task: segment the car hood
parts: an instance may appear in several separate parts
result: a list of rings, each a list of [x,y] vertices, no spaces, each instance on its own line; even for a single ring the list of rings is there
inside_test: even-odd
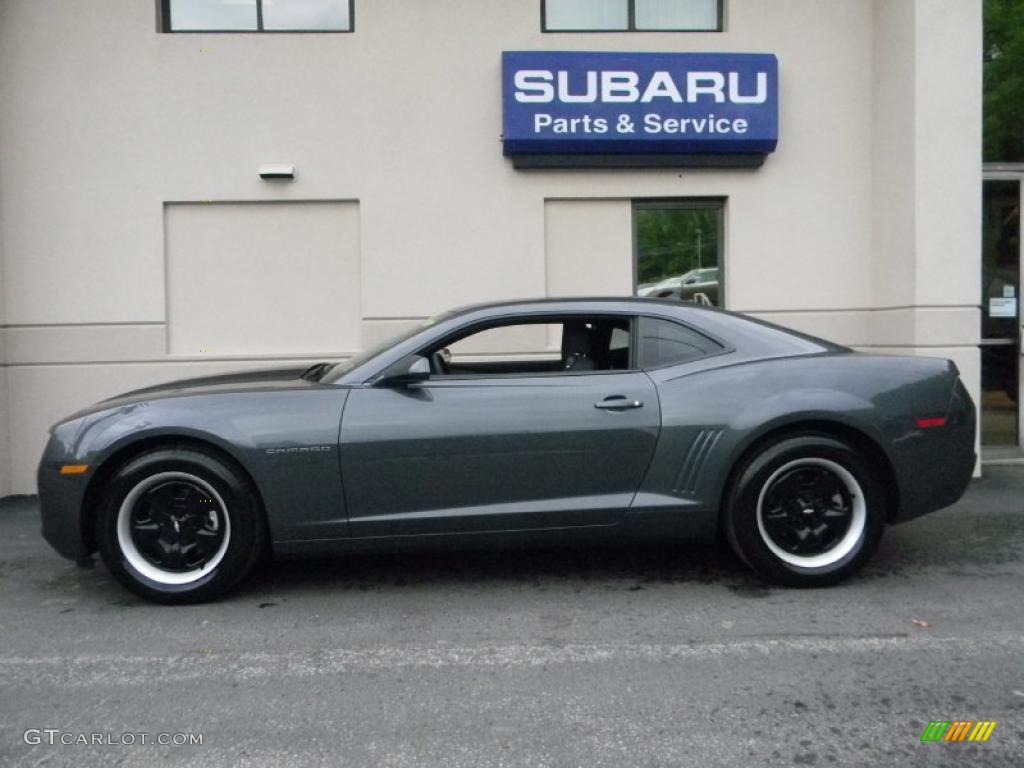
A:
[[[198,390],[210,391],[237,390],[251,389],[255,387],[261,388],[287,382],[292,383],[297,382],[304,386],[309,383],[299,377],[309,367],[304,365],[299,367],[263,369],[178,380],[127,392],[108,399],[107,402],[124,398],[136,398],[142,395],[151,396],[162,396],[194,393]]]
[[[114,396],[79,411],[62,421],[67,421],[101,411],[151,400],[181,397],[289,389],[305,389],[321,386],[316,382],[300,378],[307,365],[297,367],[265,369],[178,380],[131,391]]]

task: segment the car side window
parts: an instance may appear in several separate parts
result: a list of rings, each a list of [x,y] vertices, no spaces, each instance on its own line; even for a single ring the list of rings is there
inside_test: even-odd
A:
[[[725,348],[713,340],[679,323],[661,318],[641,317],[639,321],[639,354],[641,367],[647,369],[667,366],[697,359],[720,351]]]
[[[627,316],[573,316],[522,319],[489,324],[450,336],[423,353],[430,359],[432,376],[527,375],[559,374],[598,371],[627,370],[632,363],[631,318]]]

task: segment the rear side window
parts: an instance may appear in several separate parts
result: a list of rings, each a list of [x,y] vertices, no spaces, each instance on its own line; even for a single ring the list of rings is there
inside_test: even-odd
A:
[[[647,369],[667,366],[693,360],[722,351],[723,346],[703,335],[681,324],[660,318],[642,317],[639,320],[639,351],[641,367]]]

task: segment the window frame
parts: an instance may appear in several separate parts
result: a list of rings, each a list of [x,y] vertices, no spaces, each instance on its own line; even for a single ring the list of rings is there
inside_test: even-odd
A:
[[[639,33],[643,34],[652,33],[724,33],[725,9],[726,0],[716,0],[717,9],[716,28],[674,28],[652,29],[637,29],[635,18],[635,0],[623,0],[628,5],[627,18],[627,29],[549,29],[547,25],[547,14],[546,10],[547,0],[541,0],[541,32],[545,34],[558,34],[562,33],[575,34],[606,34]]]
[[[439,375],[433,374],[424,384],[432,384],[449,381],[493,380],[498,379],[547,378],[592,375],[611,375],[643,372],[639,365],[639,353],[637,348],[639,317],[635,312],[605,311],[606,312],[534,313],[498,319],[479,320],[453,330],[444,336],[418,348],[413,354],[428,358],[435,351],[478,333],[493,328],[522,325],[562,324],[571,319],[586,318],[624,318],[629,324],[629,355],[627,367],[623,369],[566,371],[562,370],[546,372],[450,374]]]
[[[211,29],[207,30],[191,29],[173,29],[171,25],[171,4],[174,0],[157,0],[159,15],[159,32],[170,34],[349,34],[355,32],[355,0],[347,0],[349,16],[349,28],[344,30],[330,29],[263,29],[263,0],[256,0],[257,12],[257,29]]]
[[[704,210],[714,209],[720,211],[716,236],[718,244],[717,262],[719,289],[718,309],[727,309],[726,262],[725,221],[727,210],[727,198],[696,197],[694,198],[636,198],[631,201],[632,276],[632,295],[636,297],[639,286],[639,235],[637,223],[637,211],[647,209]]]
[[[656,314],[641,314],[636,317],[633,327],[633,331],[636,338],[636,346],[634,351],[639,369],[645,372],[653,372],[703,361],[735,352],[735,347],[720,337],[716,336],[677,318]],[[694,334],[707,339],[717,345],[719,349],[696,356],[692,358],[658,365],[647,365],[641,353],[640,336],[641,325],[646,321],[654,320],[671,323],[681,327]]]

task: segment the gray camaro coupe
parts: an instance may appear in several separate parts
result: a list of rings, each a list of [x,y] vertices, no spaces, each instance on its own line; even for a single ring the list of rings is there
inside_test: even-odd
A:
[[[130,590],[153,600],[175,604],[215,598],[239,583],[264,555],[396,546],[503,544],[580,537],[725,537],[742,560],[769,581],[796,586],[830,585],[854,573],[873,555],[885,527],[948,506],[962,495],[975,465],[975,408],[952,362],[940,359],[868,355],[725,311],[665,300],[612,298],[521,301],[470,307],[436,317],[389,342],[341,363],[186,380],[128,393],[82,411],[54,425],[38,471],[43,535],[61,555],[80,560],[98,549],[111,573]]]

